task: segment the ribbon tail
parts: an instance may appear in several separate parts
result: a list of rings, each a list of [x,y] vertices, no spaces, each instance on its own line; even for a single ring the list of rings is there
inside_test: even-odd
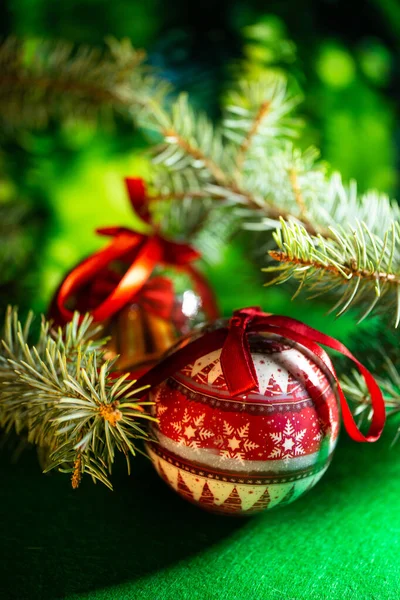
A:
[[[66,276],[57,293],[56,304],[58,311],[66,322],[70,321],[73,317],[74,311],[69,310],[65,305],[69,297],[78,290],[80,286],[84,284],[111,262],[124,256],[126,252],[137,247],[141,240],[141,236],[135,235],[122,235],[117,237],[105,248],[97,252],[83,261]]]
[[[276,333],[283,332],[283,335],[296,341],[310,349],[326,363],[320,352],[322,349],[316,344],[322,344],[342,354],[354,362],[363,377],[370,395],[373,414],[370,426],[366,435],[362,434],[355,421],[340,384],[337,376],[332,366],[327,365],[332,373],[336,382],[342,411],[343,421],[347,431],[351,438],[359,442],[373,442],[378,440],[383,430],[386,418],[385,404],[382,393],[378,385],[370,371],[356,359],[353,355],[341,342],[306,325],[294,319],[286,317],[279,317],[271,316],[268,320],[270,324],[277,326]],[[310,339],[315,343],[311,349]]]
[[[127,271],[114,291],[109,295],[107,299],[94,310],[91,313],[95,321],[104,321],[121,309],[129,302],[130,302],[147,281],[156,265],[160,260],[162,252],[157,239],[153,238],[149,238],[140,249],[136,258]]]
[[[223,374],[229,390],[233,396],[244,394],[258,388],[258,380],[251,354],[249,343],[247,337],[246,330],[239,325],[232,324],[235,318],[234,316],[231,320],[231,324],[227,338],[222,350],[220,360]]]

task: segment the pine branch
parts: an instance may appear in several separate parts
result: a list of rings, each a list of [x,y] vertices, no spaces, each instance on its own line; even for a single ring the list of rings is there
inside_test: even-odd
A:
[[[400,318],[400,250],[399,243],[400,227],[399,223],[393,223],[390,229],[384,233],[382,238],[372,232],[364,223],[357,226],[337,229],[330,228],[332,239],[327,239],[322,236],[310,236],[302,225],[295,223],[281,221],[281,229],[274,233],[274,238],[278,249],[270,252],[271,257],[281,263],[279,267],[270,267],[263,270],[280,274],[270,283],[282,283],[292,278],[299,282],[295,297],[305,285],[314,297],[329,292],[339,294],[339,300],[332,310],[338,310],[338,315],[342,314],[352,306],[361,305],[364,310],[360,322],[385,299],[385,310],[391,306],[395,307],[394,326],[398,326]]]
[[[296,135],[299,122],[287,116],[299,100],[288,93],[286,80],[281,76],[269,74],[257,83],[242,83],[228,97],[228,104],[221,128],[214,127],[204,115],[195,113],[188,103],[186,95],[182,94],[172,106],[169,128],[158,128],[165,141],[156,149],[154,163],[156,168],[152,176],[152,186],[156,190],[155,199],[169,196],[177,206],[182,205],[182,231],[186,226],[190,208],[208,201],[233,208],[239,218],[247,223],[252,219],[262,227],[268,222],[270,229],[275,227],[280,216],[302,216],[296,201],[298,194],[293,193],[290,174],[295,167],[303,184],[315,188],[315,175],[313,169],[316,156],[314,149],[302,155],[287,140]],[[316,232],[312,220],[304,224],[312,234]],[[286,196],[279,190],[286,185],[289,191]],[[316,171],[318,179],[320,168],[318,164]],[[164,219],[164,224],[168,230],[168,224]],[[281,202],[287,196],[287,202]]]
[[[165,141],[154,161],[162,168],[156,172],[153,183],[155,188],[174,199],[176,219],[185,212],[193,214],[193,207],[211,202],[228,207],[247,229],[263,232],[279,227],[274,236],[279,248],[269,254],[282,264],[264,270],[280,272],[274,282],[282,283],[292,278],[301,282],[298,291],[307,286],[314,295],[336,292],[340,300],[334,308],[341,314],[357,303],[363,308],[362,320],[374,309],[395,307],[394,323],[396,328],[400,320],[400,257],[398,246],[400,207],[385,196],[371,192],[359,198],[354,181],[346,188],[339,175],[327,176],[326,167],[318,161],[318,153],[314,148],[301,153],[288,139],[295,131],[294,123],[287,116],[296,102],[287,92],[285,79],[269,75],[262,83],[241,85],[231,96],[221,129],[213,127],[204,116],[197,116],[188,105],[186,97],[174,104],[172,125],[166,133]],[[282,219],[289,221],[285,228]],[[199,218],[198,222],[210,222]]]
[[[92,120],[104,116],[109,116],[114,112],[123,112],[131,117],[133,111],[139,111],[146,103],[161,104],[168,89],[166,84],[154,78],[144,64],[145,54],[132,48],[128,40],[118,42],[112,39],[108,40],[108,49],[104,51],[87,47],[76,47],[66,42],[22,41],[10,37],[0,47],[0,110],[2,126],[5,131],[23,127],[45,127],[51,118]]]
[[[270,108],[270,103],[266,100],[261,103],[261,104],[254,119],[251,127],[246,136],[243,140],[239,148],[238,153],[236,157],[236,162],[238,171],[241,171],[243,167],[247,152],[249,149],[255,136],[256,136],[266,115],[267,115]]]
[[[129,456],[136,453],[136,440],[148,438],[145,426],[147,421],[152,419],[143,408],[149,403],[133,400],[141,390],[134,389],[134,381],[127,381],[128,374],[118,378],[112,376],[113,361],[103,361],[102,342],[92,340],[98,336],[98,330],[93,329],[90,318],[85,317],[80,325],[78,313],[65,330],[51,331],[49,323],[43,319],[39,338],[34,346],[28,344],[33,315],[29,315],[24,325],[19,322],[17,311],[9,309],[6,318],[2,353],[0,355],[0,426],[7,431],[15,429],[18,434],[26,434],[28,441],[45,449],[48,457],[47,471],[56,467],[63,471],[72,473],[72,483],[76,487],[85,472],[110,487],[109,477],[116,451],[124,452],[129,467]]]
[[[236,89],[228,92],[223,120],[223,134],[237,146],[236,163],[239,174],[245,167],[246,160],[252,149],[276,142],[286,137],[295,137],[298,133],[298,129],[301,122],[288,116],[299,102],[299,97],[292,95],[288,92],[288,85],[285,77],[276,73],[265,72],[256,82],[240,81]]]
[[[293,167],[289,169],[289,180],[291,184],[295,200],[298,207],[301,218],[303,221],[307,220],[306,213],[306,207],[302,191],[300,187],[298,179],[298,175],[295,168]]]
[[[345,186],[339,174],[335,173],[330,177],[324,177],[318,193],[310,197],[306,204],[307,211],[310,219],[317,223],[317,230],[322,227],[329,228],[338,224],[344,226],[348,224],[355,226],[357,222],[364,223],[370,231],[378,236],[382,236],[382,232],[391,228],[392,223],[400,220],[400,207],[397,202],[391,200],[384,194],[374,191],[370,191],[360,196],[357,190],[357,185],[355,181],[351,181],[349,186]]]
[[[232,192],[238,193],[238,183],[232,175],[232,170],[236,162],[243,163],[246,157],[246,153],[252,149],[284,137],[295,135],[297,121],[289,119],[285,121],[286,114],[297,104],[297,99],[288,97],[286,81],[281,77],[268,75],[256,84],[240,83],[237,90],[232,91],[227,98],[227,105],[221,128],[215,128],[205,116],[194,112],[189,105],[186,94],[181,94],[171,108],[171,126],[161,131],[165,140],[153,162],[166,166],[167,170],[177,172],[183,169],[192,169],[192,183],[200,183],[197,188],[201,190],[205,179],[215,185],[228,186]]]
[[[204,185],[208,182],[224,184],[227,179],[225,172],[229,173],[233,161],[227,154],[221,134],[203,114],[196,114],[190,106],[186,94],[181,94],[171,107],[169,126],[160,128],[160,132],[163,137],[163,142],[156,150],[157,154],[154,158],[154,165],[160,165],[159,172],[155,174],[155,186],[161,193],[180,194],[188,189],[188,185],[192,184],[187,197],[193,192],[197,193],[204,189]]]
[[[298,122],[288,115],[299,100],[288,93],[286,80],[283,76],[267,74],[251,84],[242,81],[228,96],[222,127],[216,129],[204,115],[196,114],[190,107],[185,95],[181,95],[168,111],[164,106],[169,86],[152,73],[143,63],[143,53],[134,50],[126,39],[122,42],[110,40],[108,52],[73,46],[64,43],[24,42],[9,38],[0,49],[0,108],[7,128],[25,126],[44,126],[52,118],[93,118],[121,110],[130,118],[134,118],[142,128],[151,130],[163,140],[154,162],[161,167],[154,174],[154,186],[158,196],[170,195],[171,200],[184,198],[181,229],[190,235],[192,230],[190,214],[195,203],[200,204],[198,193],[206,194],[205,208],[196,208],[200,215],[196,222],[207,222],[210,200],[250,209],[250,217],[255,211],[258,220],[264,217],[275,220],[280,216],[301,215],[276,202],[274,157],[278,149],[283,153],[282,141],[297,134]],[[269,169],[261,168],[266,176],[261,182],[259,155],[262,151],[269,162]],[[164,217],[164,227],[169,227]]]
[[[24,121],[24,113],[37,110],[44,120],[62,113],[87,115],[102,106],[115,111],[120,107],[143,128],[151,130],[162,141],[155,151],[152,184],[154,213],[165,232],[180,237],[191,237],[210,225],[220,209],[229,211],[231,222],[262,233],[281,227],[280,218],[289,222],[285,230],[276,232],[277,249],[271,255],[280,262],[278,283],[294,278],[317,294],[334,291],[339,294],[339,315],[355,304],[366,305],[363,319],[375,308],[395,306],[395,326],[400,321],[398,227],[400,208],[386,197],[372,192],[359,198],[355,184],[345,187],[338,175],[328,176],[315,148],[302,152],[289,141],[296,135],[299,123],[290,115],[299,99],[291,94],[284,76],[267,73],[255,82],[240,82],[236,89],[228,94],[221,126],[215,127],[204,114],[199,114],[191,108],[185,95],[181,95],[170,107],[164,107],[168,87],[144,66],[142,54],[135,51],[128,42],[110,42],[110,51],[102,55],[95,51],[63,45],[41,43],[33,46],[10,40],[0,50],[0,84],[3,77],[0,95],[0,106],[5,102],[3,114],[11,123]],[[7,102],[17,110],[13,120],[7,113]]]

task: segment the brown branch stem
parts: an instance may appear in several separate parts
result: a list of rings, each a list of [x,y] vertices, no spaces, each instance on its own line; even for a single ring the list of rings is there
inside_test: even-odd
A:
[[[173,199],[176,200],[183,200],[187,198],[204,199],[210,199],[211,195],[201,191],[188,191],[188,192],[169,194],[157,194],[153,196],[149,196],[148,198],[150,202],[153,201],[160,202]],[[215,195],[215,199],[221,199],[223,198]]]
[[[252,195],[247,191],[240,189],[234,180],[229,180],[221,168],[217,165],[199,149],[191,145],[185,140],[173,129],[169,129],[162,132],[164,137],[174,138],[177,144],[186,152],[196,160],[202,161],[213,176],[216,184],[233,193],[233,194],[242,196],[247,206],[252,209],[262,213],[268,218],[278,220],[282,217],[283,219],[287,219],[292,216],[289,212],[270,204],[260,205]],[[210,197],[216,200],[222,200],[227,197],[223,195],[208,194],[203,192],[196,191],[181,194],[161,195],[153,197],[154,200],[161,200],[169,198],[182,199],[189,197],[203,198]],[[316,235],[320,234],[326,237],[331,237],[330,231],[318,229],[312,224],[305,219],[301,222],[310,235]]]
[[[35,77],[31,76],[22,78],[17,75],[0,76],[0,88],[3,94],[8,87],[21,89],[40,89],[44,91],[54,91],[58,93],[72,93],[78,95],[83,95],[91,99],[95,99],[99,104],[107,102],[112,103],[117,103],[128,107],[132,103],[112,91],[95,85],[73,80],[54,79],[43,77]]]
[[[82,475],[82,458],[80,452],[74,462],[73,470],[71,480],[71,484],[73,489],[77,489],[79,486],[81,481]]]
[[[270,107],[270,101],[266,101],[261,104],[257,113],[254,120],[253,124],[244,140],[239,148],[238,153],[236,159],[236,163],[238,171],[242,169],[246,154],[249,148],[254,137],[257,133],[261,125],[264,118],[268,112]]]
[[[227,177],[220,167],[216,164],[199,149],[191,145],[184,139],[173,129],[169,129],[162,132],[163,136],[166,137],[175,138],[177,145],[181,147],[184,151],[196,160],[203,162],[206,167],[213,176],[219,185],[226,186],[227,182]]]
[[[334,265],[327,265],[317,261],[301,259],[301,258],[290,257],[287,253],[273,250],[268,253],[275,260],[282,263],[290,263],[296,265],[313,267],[320,270],[335,274],[336,276],[349,281]],[[341,270],[351,278],[356,277],[372,281],[388,282],[393,285],[400,285],[400,277],[397,275],[392,273],[378,272],[372,272],[365,269],[358,269],[354,266],[342,266]]]
[[[299,208],[301,218],[306,220],[306,206],[304,200],[298,180],[298,176],[295,168],[291,168],[288,172],[290,184],[291,184],[294,196],[296,203]]]

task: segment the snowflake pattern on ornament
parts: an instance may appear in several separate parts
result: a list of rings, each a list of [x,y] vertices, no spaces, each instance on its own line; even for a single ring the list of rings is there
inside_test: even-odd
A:
[[[288,463],[290,459],[305,453],[302,443],[306,432],[306,428],[296,432],[295,428],[288,418],[284,430],[279,432],[269,434],[274,444],[273,451],[269,454],[269,458],[275,459],[277,458],[282,459]]]
[[[249,438],[250,423],[248,422],[240,427],[229,424],[226,420],[223,424],[223,438],[222,436],[216,440],[216,445],[225,446],[225,448],[220,448],[219,455],[223,458],[231,458],[238,460],[243,463],[247,453],[259,447],[260,446]]]
[[[178,435],[178,445],[190,447],[191,448],[197,450],[201,447],[201,443],[215,435],[212,430],[204,427],[205,413],[196,416],[190,415],[187,409],[185,409],[184,414],[181,421],[176,421],[171,424]]]
[[[158,418],[160,417],[168,410],[168,406],[165,405],[160,402],[159,401],[156,405],[156,413]]]

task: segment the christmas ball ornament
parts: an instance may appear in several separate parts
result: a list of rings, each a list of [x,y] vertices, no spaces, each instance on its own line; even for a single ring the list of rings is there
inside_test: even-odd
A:
[[[95,324],[102,323],[102,336],[110,337],[106,347],[106,358],[117,358],[116,369],[123,371],[130,371],[137,377],[150,368],[168,348],[200,322],[217,317],[218,313],[214,297],[209,284],[192,263],[201,256],[189,245],[171,241],[160,235],[154,227],[150,234],[139,233],[123,227],[97,229],[101,235],[111,236],[112,240],[108,246],[83,261],[68,274],[57,291],[50,309],[50,317],[58,324],[64,325],[72,318],[74,311],[91,314]],[[127,185],[132,204],[139,216],[151,225],[143,181],[138,179],[127,179]]]
[[[247,515],[290,503],[314,486],[329,466],[338,437],[339,427],[338,398],[346,408],[345,421],[351,434],[360,441],[371,441],[379,435],[384,419],[383,399],[370,374],[366,381],[373,393],[375,415],[370,436],[366,438],[358,431],[345,402],[329,357],[315,342],[315,334],[326,344],[333,340],[292,319],[267,315],[256,309],[245,309],[236,313],[228,325],[222,322],[195,332],[177,344],[170,356],[138,383],[164,381],[152,387],[153,414],[159,422],[151,428],[155,441],[147,444],[147,451],[158,473],[179,495],[207,510],[221,514]],[[343,351],[343,347],[337,342],[336,349]]]
[[[239,514],[249,514],[293,501],[316,483],[327,469],[337,441],[339,426],[338,407],[334,389],[326,374],[300,346],[283,338],[268,337],[256,334],[249,338],[251,356],[257,376],[257,389],[234,397],[230,393],[220,364],[221,348],[202,356],[171,376],[151,393],[150,400],[155,401],[154,414],[160,420],[154,432],[159,444],[148,444],[148,452],[159,474],[183,497],[215,512]]]
[[[211,290],[205,291],[207,285],[204,280],[201,291],[196,290],[196,283],[189,274],[158,266],[138,294],[104,324],[103,333],[111,338],[107,345],[106,359],[118,356],[117,366],[120,371],[132,371],[136,374],[152,365],[181,337],[189,333],[194,326],[210,319],[215,312],[214,305],[207,300],[213,297]]]

